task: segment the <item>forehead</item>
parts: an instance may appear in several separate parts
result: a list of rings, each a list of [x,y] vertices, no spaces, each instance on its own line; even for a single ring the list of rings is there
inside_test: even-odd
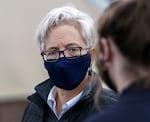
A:
[[[84,43],[85,45],[85,42],[82,37],[80,33],[79,28],[78,30],[75,26],[71,25],[62,25],[52,28],[50,32],[48,33],[46,44],[51,45],[58,45],[56,44],[60,43],[64,45],[72,43],[76,43],[79,44],[79,45]]]

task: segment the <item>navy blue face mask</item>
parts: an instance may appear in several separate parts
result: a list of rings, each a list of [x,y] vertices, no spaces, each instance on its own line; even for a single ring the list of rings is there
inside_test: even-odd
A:
[[[45,67],[47,70],[53,84],[58,87],[67,90],[71,90],[75,88],[82,82],[86,75],[87,71],[90,66],[91,60],[90,54],[89,53],[87,54],[82,56],[76,59],[69,59],[69,60],[64,57],[58,59],[58,61],[54,62],[44,62]]]

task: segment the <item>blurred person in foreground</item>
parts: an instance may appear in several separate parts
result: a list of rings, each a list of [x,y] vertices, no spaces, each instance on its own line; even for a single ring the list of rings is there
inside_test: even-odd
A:
[[[50,11],[40,24],[37,29],[36,38],[37,43],[39,47],[44,61],[44,65],[49,75],[49,79],[41,83],[35,87],[36,92],[32,96],[28,97],[29,103],[24,113],[23,122],[71,122],[79,122],[83,121],[90,115],[91,115],[99,110],[95,107],[93,98],[98,84],[98,80],[96,74],[92,70],[92,66],[94,59],[94,49],[93,45],[95,40],[95,34],[93,21],[91,17],[85,13],[73,7],[63,6],[65,7],[55,8]],[[116,95],[111,90],[101,89],[101,92],[99,101],[100,111],[102,111],[107,108],[116,101]]]
[[[113,88],[117,90],[120,95],[118,101],[114,106],[107,110],[102,114],[95,115],[87,120],[89,122],[150,122],[150,0],[121,0],[113,3],[107,8],[101,17],[99,23],[99,37],[97,57],[97,66],[99,66],[99,72],[102,77],[105,81],[109,82],[108,84]]]

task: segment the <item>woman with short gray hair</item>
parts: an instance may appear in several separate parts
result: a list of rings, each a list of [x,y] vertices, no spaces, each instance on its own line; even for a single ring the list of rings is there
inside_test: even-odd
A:
[[[36,36],[36,41],[40,49],[44,64],[49,76],[49,78],[35,87],[36,93],[30,96],[28,105],[24,113],[23,122],[53,122],[57,121],[62,122],[80,122],[85,120],[89,116],[99,111],[94,104],[93,97],[94,96],[96,87],[99,83],[95,73],[92,70],[92,66],[94,59],[94,49],[95,33],[93,20],[90,16],[74,7],[64,6],[65,7],[56,8],[52,9],[38,26]],[[99,101],[100,112],[107,108],[116,101],[116,96],[111,90],[101,89],[101,93]]]

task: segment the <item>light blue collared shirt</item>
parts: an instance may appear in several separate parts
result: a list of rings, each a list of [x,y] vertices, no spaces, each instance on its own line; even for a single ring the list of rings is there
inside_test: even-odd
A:
[[[47,103],[58,119],[60,119],[64,114],[66,112],[77,103],[80,99],[83,92],[82,90],[78,95],[77,95],[62,105],[62,110],[60,114],[59,115],[57,114],[56,105],[55,96],[56,98],[56,87],[54,86],[50,91],[49,95],[48,96]]]

